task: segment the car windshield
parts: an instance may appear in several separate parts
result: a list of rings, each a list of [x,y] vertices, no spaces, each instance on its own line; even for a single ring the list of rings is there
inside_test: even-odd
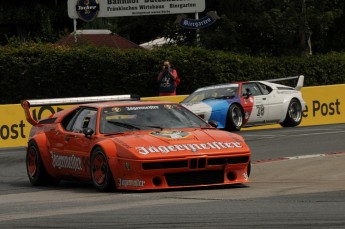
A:
[[[189,111],[179,104],[155,104],[153,105],[117,106],[104,108],[101,114],[100,133],[104,134],[108,134],[138,130],[160,129],[177,128],[199,128],[208,127],[208,124]]]
[[[210,87],[201,88],[197,90],[183,100],[182,103],[196,103],[209,99],[219,99],[232,98],[236,96],[238,96],[239,86],[238,84],[227,84],[225,85],[218,85]]]

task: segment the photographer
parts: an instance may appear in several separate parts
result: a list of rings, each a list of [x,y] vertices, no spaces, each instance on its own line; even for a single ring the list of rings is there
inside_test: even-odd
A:
[[[159,96],[171,96],[176,95],[176,87],[180,84],[180,80],[175,69],[172,68],[169,60],[164,60],[162,68],[162,70],[158,75],[157,80],[159,84]]]

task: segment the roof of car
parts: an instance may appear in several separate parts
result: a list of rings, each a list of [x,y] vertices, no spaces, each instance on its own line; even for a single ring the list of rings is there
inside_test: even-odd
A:
[[[85,106],[97,108],[102,107],[102,108],[104,107],[123,106],[134,106],[138,105],[139,106],[146,105],[150,105],[169,104],[176,104],[178,103],[168,101],[150,100],[135,100],[133,101],[114,101],[100,102],[83,104],[80,106]]]
[[[244,82],[233,82],[231,83],[226,83],[211,85],[198,88],[197,90],[204,90],[211,89],[220,88],[229,87],[233,85],[238,85]]]

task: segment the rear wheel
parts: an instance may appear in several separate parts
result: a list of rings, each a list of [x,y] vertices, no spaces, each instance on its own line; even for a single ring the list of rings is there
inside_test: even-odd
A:
[[[226,129],[230,131],[238,131],[242,128],[243,124],[243,116],[244,118],[243,112],[241,108],[238,104],[232,104],[229,109],[228,111],[227,118]]]
[[[280,124],[281,126],[286,127],[291,127],[296,126],[300,124],[302,120],[302,108],[300,102],[296,99],[292,99],[289,104],[285,120],[281,123]]]
[[[113,177],[109,167],[107,159],[105,154],[103,150],[99,147],[97,147],[93,152],[91,158],[91,171],[92,181],[94,185],[98,190],[103,191],[108,191],[113,190],[115,186]]]
[[[28,145],[27,153],[26,158],[26,163],[27,173],[29,180],[31,184],[36,186],[47,185],[58,184],[60,180],[52,177],[48,174],[44,166],[39,149],[36,143],[37,142],[31,141]]]

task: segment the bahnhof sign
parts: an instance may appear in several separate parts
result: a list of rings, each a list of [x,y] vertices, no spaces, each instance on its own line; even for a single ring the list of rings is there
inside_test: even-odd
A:
[[[79,18],[86,21],[90,21],[97,17],[111,17],[134,16],[150,15],[173,14],[192,13],[203,12],[205,9],[205,0],[188,0],[190,1],[182,0],[68,0],[68,14],[70,18],[75,19]]]

